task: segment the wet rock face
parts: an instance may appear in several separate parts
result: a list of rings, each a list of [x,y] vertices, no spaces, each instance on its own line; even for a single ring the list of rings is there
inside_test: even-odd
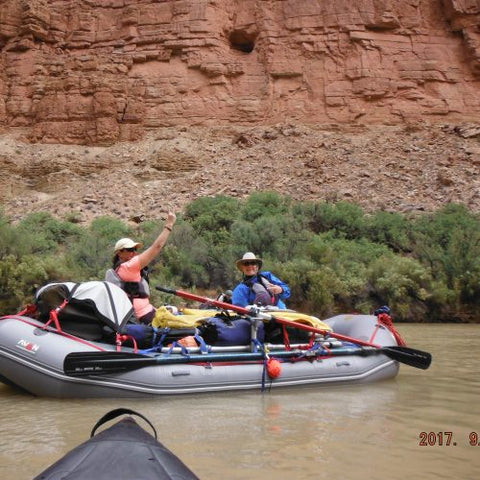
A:
[[[186,125],[204,126],[233,124],[250,126],[290,121],[309,123],[401,124],[416,119],[441,120],[474,119],[480,108],[480,4],[474,0],[277,0],[273,1],[241,0],[81,0],[67,2],[62,0],[0,0],[0,126],[26,128],[31,142],[95,145],[111,145],[119,141],[140,139],[152,128]]]

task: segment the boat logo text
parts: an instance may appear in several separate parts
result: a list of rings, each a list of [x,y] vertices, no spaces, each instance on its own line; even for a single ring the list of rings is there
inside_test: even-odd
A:
[[[22,349],[30,352],[35,353],[39,350],[40,346],[36,344],[23,339],[21,339],[17,342],[17,346]]]

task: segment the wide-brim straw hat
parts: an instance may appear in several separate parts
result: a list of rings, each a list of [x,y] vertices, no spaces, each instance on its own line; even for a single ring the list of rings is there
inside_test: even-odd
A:
[[[259,270],[263,264],[263,260],[260,258],[256,257],[254,253],[250,252],[246,252],[243,256],[242,259],[240,259],[236,261],[236,265],[239,270],[241,270],[245,262],[251,262],[253,261],[258,264]]]

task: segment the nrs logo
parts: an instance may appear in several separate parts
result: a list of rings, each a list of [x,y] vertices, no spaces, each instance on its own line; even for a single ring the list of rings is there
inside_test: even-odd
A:
[[[39,350],[40,346],[36,344],[22,339],[17,342],[17,346],[23,349],[24,350],[34,353],[35,353]]]

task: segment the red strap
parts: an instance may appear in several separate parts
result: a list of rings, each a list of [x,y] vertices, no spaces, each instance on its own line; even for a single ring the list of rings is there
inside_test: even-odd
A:
[[[62,304],[55,309],[50,311],[50,314],[49,319],[45,325],[44,329],[45,328],[51,324],[53,322],[55,325],[56,329],[60,332],[62,332],[59,321],[58,317],[58,313],[67,305],[68,301],[65,299]]]
[[[128,340],[132,340],[134,347],[134,352],[137,353],[138,351],[137,343],[135,338],[129,335],[122,334],[118,333],[116,333],[116,349],[117,351],[121,351],[121,349],[122,343]]]
[[[32,304],[27,304],[24,308],[24,309],[17,313],[17,315],[22,316],[31,316],[37,313],[37,309],[36,305]]]
[[[284,323],[282,326],[284,341],[285,349],[290,352],[291,348],[288,332]]]
[[[381,322],[382,321],[378,321],[372,334],[369,340],[369,343],[374,343],[374,340],[380,326]]]
[[[316,333],[314,332],[312,332],[309,338],[309,343],[306,345],[300,345],[295,348],[297,348],[301,350],[309,350],[314,346],[315,342]]]

